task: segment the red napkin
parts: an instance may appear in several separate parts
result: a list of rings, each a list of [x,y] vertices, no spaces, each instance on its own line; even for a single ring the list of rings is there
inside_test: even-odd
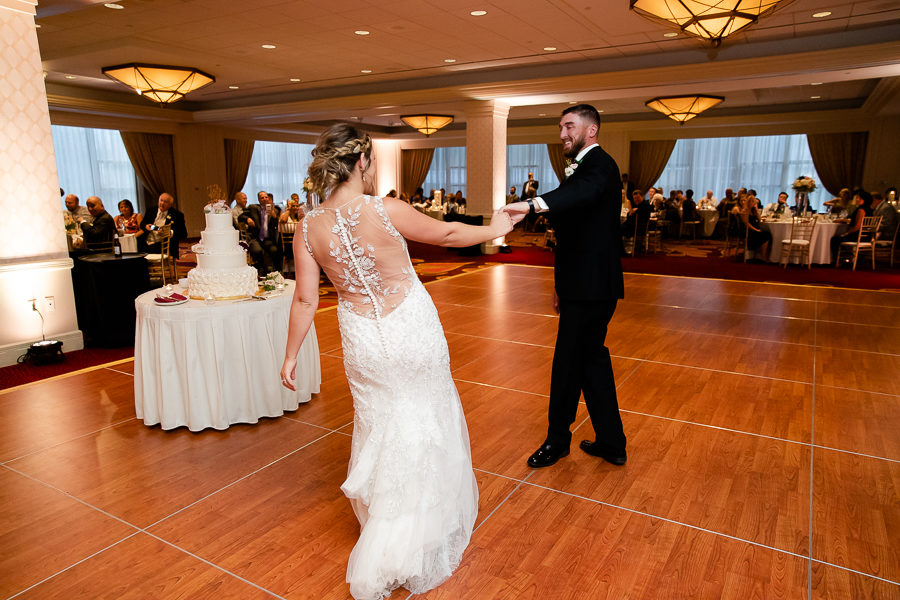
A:
[[[164,304],[183,301],[187,299],[186,297],[177,293],[173,293],[168,296],[158,296],[153,299],[157,303]]]

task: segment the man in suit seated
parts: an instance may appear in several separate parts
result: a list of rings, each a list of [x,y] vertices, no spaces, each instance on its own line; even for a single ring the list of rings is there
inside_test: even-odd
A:
[[[161,254],[161,245],[156,238],[156,231],[169,224],[172,232],[172,237],[170,241],[169,255],[177,259],[179,255],[179,242],[187,236],[184,214],[174,207],[174,197],[168,193],[163,193],[159,196],[157,206],[148,208],[141,225],[144,230],[146,242],[145,250],[151,253]]]
[[[249,252],[261,278],[269,272],[279,270],[282,263],[282,255],[281,251],[277,217],[275,212],[272,198],[264,191],[259,191],[258,196],[258,204],[249,206],[245,212],[239,216],[239,222],[247,224],[247,232],[249,240]]]
[[[639,231],[645,230],[650,219],[651,207],[650,202],[646,202],[640,191],[636,190],[632,194],[632,208],[628,210],[628,214],[621,228],[623,237],[630,238],[634,237],[636,223],[639,227]]]
[[[90,249],[93,244],[100,244],[112,241],[115,231],[115,224],[113,218],[105,209],[102,201],[99,197],[91,196],[86,201],[86,207],[92,219],[90,223],[83,217],[79,219],[83,238],[83,247]]]

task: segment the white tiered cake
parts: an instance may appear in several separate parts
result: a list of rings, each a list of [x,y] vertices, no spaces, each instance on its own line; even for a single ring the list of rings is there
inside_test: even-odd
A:
[[[231,299],[252,296],[258,290],[258,280],[257,271],[254,267],[247,265],[245,249],[238,244],[239,232],[233,227],[231,211],[224,213],[209,212],[205,214],[206,228],[201,234],[201,242],[193,247],[197,260],[198,267],[188,272],[189,294],[194,299],[204,299],[211,296],[217,299]]]

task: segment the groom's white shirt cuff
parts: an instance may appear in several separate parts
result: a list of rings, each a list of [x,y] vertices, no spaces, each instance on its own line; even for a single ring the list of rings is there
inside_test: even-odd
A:
[[[538,196],[533,199],[535,207],[535,212],[540,213],[548,211],[549,208],[542,198],[543,197]],[[595,143],[583,148],[575,157],[575,162],[581,161],[585,154],[594,147],[598,147],[600,145]]]

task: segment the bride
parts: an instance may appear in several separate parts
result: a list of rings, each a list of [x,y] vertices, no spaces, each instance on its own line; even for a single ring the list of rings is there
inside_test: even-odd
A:
[[[451,376],[448,349],[435,307],[411,265],[405,239],[446,246],[466,247],[507,234],[513,225],[506,212],[495,213],[489,227],[434,220],[399,199],[374,197],[374,161],[371,137],[351,126],[339,123],[323,133],[315,146],[309,177],[323,202],[302,220],[303,243],[293,244],[298,279],[290,314],[290,328],[281,376],[284,385],[294,390],[296,356],[317,309],[320,265],[340,296],[337,309],[347,378],[352,392],[355,413],[350,462],[342,490],[350,501],[361,526],[360,537],[349,558],[346,579],[356,600],[382,599],[399,586],[418,594],[438,586],[452,574],[468,544],[477,514],[478,491],[472,468],[467,428],[457,391]]]

